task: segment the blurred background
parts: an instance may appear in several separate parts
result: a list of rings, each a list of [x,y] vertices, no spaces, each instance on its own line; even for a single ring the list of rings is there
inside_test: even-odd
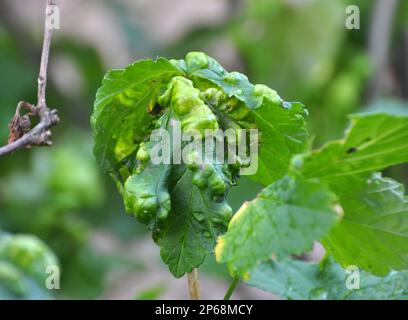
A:
[[[89,123],[95,93],[107,69],[122,67],[138,59],[162,57],[183,58],[188,51],[204,51],[215,58],[230,71],[235,70],[245,73],[253,83],[264,83],[277,90],[286,101],[302,101],[309,109],[309,124],[314,146],[318,147],[330,139],[340,138],[347,125],[347,113],[376,110],[408,114],[408,1],[388,0],[205,0],[59,0],[61,30],[55,30],[51,51],[47,97],[49,106],[58,108],[61,124],[53,130],[55,144],[50,148],[33,148],[0,158],[0,229],[12,233],[32,234],[44,241],[55,253],[61,264],[61,289],[54,292],[57,298],[134,299],[188,299],[187,279],[174,279],[160,259],[159,252],[146,229],[125,213],[121,199],[110,179],[99,170],[92,153],[92,136]],[[36,102],[37,78],[42,44],[45,0],[0,0],[0,142],[5,145],[8,135],[8,123],[19,100]],[[230,280],[225,266],[216,264],[211,256],[205,263],[201,272],[203,299],[221,299]],[[253,198],[260,189],[259,185],[242,178],[239,186],[232,190],[229,201],[235,211],[243,201]],[[358,5],[360,12],[360,29],[349,30],[345,26],[347,5]],[[239,286],[233,297],[247,299],[270,299],[274,296],[255,289]],[[386,173],[406,183],[408,179],[407,166],[398,166]]]

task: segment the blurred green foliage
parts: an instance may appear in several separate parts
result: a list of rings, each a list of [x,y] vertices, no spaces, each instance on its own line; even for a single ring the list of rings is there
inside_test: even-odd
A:
[[[266,84],[279,91],[286,100],[298,99],[308,107],[310,128],[315,137],[315,144],[320,145],[332,138],[339,138],[347,121],[346,114],[362,110],[384,110],[406,114],[408,106],[400,97],[389,97],[368,103],[365,98],[365,90],[371,75],[371,68],[366,48],[372,10],[374,1],[360,1],[361,30],[351,31],[344,28],[345,5],[355,4],[355,0],[321,0],[299,1],[273,0],[246,0],[223,21],[214,26],[203,25],[192,30],[173,44],[164,46],[156,43],[138,21],[141,16],[133,17],[122,1],[106,0],[127,43],[127,49],[135,58],[163,56],[182,57],[189,51],[204,51],[214,55],[223,51],[225,42],[229,44],[238,61],[223,63],[247,74],[252,82]],[[37,235],[54,251],[62,267],[61,289],[57,295],[64,297],[88,298],[99,297],[104,293],[107,272],[132,265],[129,260],[121,251],[109,254],[96,251],[91,241],[94,233],[100,230],[110,230],[119,241],[127,241],[147,234],[145,228],[125,214],[122,202],[110,181],[101,175],[91,152],[91,140],[88,120],[91,113],[95,93],[107,68],[96,48],[67,34],[59,37],[53,42],[52,59],[62,58],[73,64],[80,77],[79,90],[72,93],[63,91],[50,76],[47,95],[50,106],[58,108],[62,122],[54,131],[54,144],[52,148],[24,150],[0,159],[0,228],[5,231]],[[20,100],[35,102],[37,70],[41,43],[35,45],[29,30],[20,30],[21,39],[15,39],[13,29],[0,22],[0,142],[6,142],[8,134],[7,124]],[[408,23],[408,1],[400,1],[394,22],[392,41],[391,59],[395,61],[396,49],[401,48],[401,40]],[[246,199],[253,199],[260,189],[259,185],[244,178],[228,197],[235,212]],[[202,270],[212,275],[227,276],[226,267],[208,259]],[[405,165],[389,169],[387,174],[408,182],[408,171]],[[136,298],[158,298],[162,292],[156,288],[151,288],[143,293],[135,294]],[[21,46],[22,41],[30,48],[29,52]],[[2,270],[10,266],[0,266],[0,278]]]
[[[26,61],[17,48],[15,43],[0,23],[0,69],[2,74],[0,78],[0,87],[2,88],[0,96],[0,141],[5,141],[8,136],[8,123],[14,113],[14,111],[19,100],[28,100],[33,97],[32,82],[35,78],[35,68]]]
[[[140,293],[138,293],[135,297],[136,300],[153,300],[160,299],[160,297],[166,290],[166,289],[165,285],[158,285],[151,288],[145,290]]]
[[[8,175],[2,175],[2,197],[4,208],[2,210],[1,223],[8,231],[30,233],[38,236],[47,242],[58,255],[64,269],[63,285],[65,277],[69,280],[70,266],[83,264],[83,258],[90,260],[92,255],[86,255],[82,253],[88,241],[88,234],[91,228],[79,211],[89,208],[94,208],[102,203],[104,196],[103,186],[99,174],[94,165],[90,147],[89,135],[71,132],[67,136],[66,142],[56,145],[51,153],[46,149],[36,149],[32,150],[28,168],[16,168]],[[83,285],[87,285],[86,279]]]
[[[48,266],[59,267],[57,258],[47,245],[37,238],[30,235],[10,235],[0,231],[0,299],[50,299],[54,296],[52,291],[46,289],[45,284],[49,275]]]

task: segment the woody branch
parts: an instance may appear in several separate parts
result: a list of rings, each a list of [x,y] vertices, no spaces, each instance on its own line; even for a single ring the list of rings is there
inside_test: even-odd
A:
[[[48,109],[46,101],[46,95],[47,73],[52,32],[49,22],[52,17],[55,0],[47,0],[46,7],[46,12],[44,33],[44,37],[38,81],[38,100],[36,106],[26,102],[19,102],[16,109],[16,113],[9,123],[9,137],[8,144],[0,148],[0,156],[2,156],[23,148],[29,148],[34,145],[43,146],[48,146],[52,145],[50,128],[58,124],[59,118],[55,109]],[[39,123],[30,129],[30,117],[39,117]],[[28,112],[22,116],[22,109],[24,109]]]

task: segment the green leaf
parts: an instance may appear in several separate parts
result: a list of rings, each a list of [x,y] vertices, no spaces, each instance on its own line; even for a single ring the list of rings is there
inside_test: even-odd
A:
[[[252,270],[248,284],[273,293],[284,299],[299,299],[304,300],[308,299],[313,300],[317,299],[340,300],[375,299],[408,299],[408,271],[398,272],[394,271],[382,278],[374,276],[366,272],[354,270],[350,269],[349,273],[329,258],[320,265],[297,260],[271,261],[263,263]],[[350,277],[350,282],[354,285],[358,284],[360,289],[348,289],[346,286],[347,277]]]
[[[295,171],[300,172],[307,178],[319,178],[322,182],[327,183],[338,196],[344,211],[344,218],[330,233],[323,241],[324,246],[333,253],[335,259],[343,266],[354,264],[368,271],[378,275],[387,274],[391,269],[400,270],[408,267],[408,229],[407,202],[402,185],[390,179],[384,179],[373,171],[384,169],[389,166],[403,163],[408,161],[408,116],[379,113],[352,115],[351,120],[351,126],[343,140],[332,142],[318,150],[295,158],[292,167]]]
[[[305,180],[301,178],[287,176],[266,188],[252,201],[243,206],[235,215],[229,224],[227,233],[219,238],[215,251],[218,262],[226,262],[232,274],[243,276],[258,263],[267,259],[273,255],[283,257],[293,254],[300,254],[312,248],[313,240],[317,240],[326,235],[332,225],[336,220],[336,214],[334,208],[336,197],[328,188],[319,183]]]
[[[379,275],[385,275],[393,269],[397,270],[408,269],[408,197],[404,195],[404,186],[389,178],[383,178],[377,173],[368,178],[355,178],[348,181],[343,180],[342,188],[350,190],[338,193],[345,215],[341,222],[334,227],[328,236],[324,238],[323,243],[341,265],[346,266],[354,264],[372,273]]]
[[[259,156],[258,169],[255,175],[249,177],[261,183],[265,186],[279,179],[286,174],[292,157],[294,155],[305,151],[308,139],[308,133],[305,127],[305,120],[306,112],[302,104],[296,103],[287,104],[287,109],[282,106],[265,99],[263,103],[259,108],[252,110],[255,120],[255,122],[261,133],[261,146],[259,152]]]
[[[375,113],[373,114],[357,114],[351,116],[351,126],[343,140],[332,142],[322,148],[295,160],[294,166],[301,166],[301,171],[306,178],[321,178],[334,184],[336,180],[342,177],[363,173],[369,173],[380,170],[393,165],[408,162],[408,117],[381,113]]]
[[[148,111],[152,110],[157,101],[158,96],[162,93],[171,77],[183,74],[167,60],[162,57],[155,61],[149,60],[142,60],[134,63],[122,70],[112,70],[106,74],[96,96],[91,122],[94,132],[95,145],[94,150],[95,155],[102,168],[120,178],[126,178],[129,172],[123,173],[127,166],[118,163],[134,152],[138,142],[142,141],[147,132],[149,123],[154,118]]]

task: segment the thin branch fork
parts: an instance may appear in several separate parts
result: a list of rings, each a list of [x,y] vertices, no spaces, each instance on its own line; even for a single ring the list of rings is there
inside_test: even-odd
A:
[[[47,0],[44,37],[39,74],[38,79],[38,96],[37,107],[27,102],[21,102],[17,105],[16,112],[9,124],[9,130],[10,132],[8,144],[0,148],[0,157],[22,148],[29,148],[34,145],[41,146],[48,146],[52,145],[50,128],[58,124],[59,120],[57,110],[53,109],[52,110],[47,107],[45,94],[46,90],[48,62],[49,60],[49,54],[52,36],[52,31],[49,24],[53,11],[51,7],[55,6],[55,0]],[[29,117],[39,117],[39,123],[30,129],[31,122]],[[22,109],[28,110],[28,113],[21,115]]]

